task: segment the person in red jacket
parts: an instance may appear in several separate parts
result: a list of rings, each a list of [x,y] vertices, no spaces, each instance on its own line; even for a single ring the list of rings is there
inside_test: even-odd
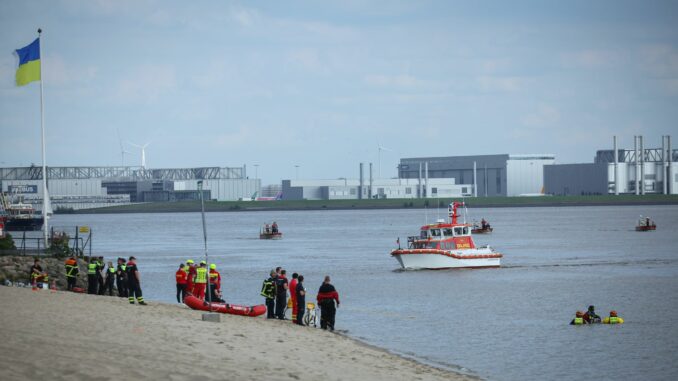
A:
[[[330,282],[330,276],[326,275],[323,284],[321,285],[317,295],[317,300],[321,310],[321,328],[325,329],[329,328],[331,332],[334,331],[336,310],[339,306],[340,302],[339,299],[339,295],[335,288]],[[335,307],[335,300],[336,301],[336,309]]]
[[[176,277],[177,299],[178,303],[183,303],[183,300],[186,294],[186,291],[188,279],[188,274],[185,270],[185,266],[182,262],[179,267],[178,271],[176,273]]]
[[[209,277],[209,290],[212,302],[216,302],[223,303],[221,289],[221,278],[220,274],[216,269],[216,264],[212,263],[214,264],[210,264]]]
[[[298,278],[299,274],[295,272],[295,273],[292,274],[292,280],[289,282],[290,298],[292,302],[292,322],[296,322],[297,318],[297,310],[298,312],[296,297],[296,287],[298,282]]]
[[[190,259],[186,261],[186,265],[185,269],[187,273],[187,280],[186,293],[190,295],[194,295],[194,289],[193,291],[196,272],[196,267],[193,260]]]

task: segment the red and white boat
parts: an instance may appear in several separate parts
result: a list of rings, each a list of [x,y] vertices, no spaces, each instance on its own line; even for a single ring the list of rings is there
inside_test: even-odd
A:
[[[500,262],[503,255],[497,252],[489,246],[476,246],[472,237],[472,225],[458,222],[458,208],[464,204],[455,202],[448,207],[450,221],[439,220],[436,224],[429,224],[421,227],[419,236],[408,237],[408,247],[392,250],[391,254],[400,264],[404,269],[435,269],[500,267]]]

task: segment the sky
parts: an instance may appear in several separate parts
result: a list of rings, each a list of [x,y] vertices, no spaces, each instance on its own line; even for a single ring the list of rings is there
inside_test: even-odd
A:
[[[70,0],[38,1],[1,0],[0,5],[0,167],[41,165],[39,82],[16,88],[14,77],[19,60],[13,51],[32,42],[41,27],[47,165],[53,166],[111,166],[124,164],[140,165],[140,150],[128,143],[147,144],[146,165],[151,168],[234,167],[246,165],[249,178],[260,177],[263,184],[277,183],[284,178],[329,179],[358,177],[359,162],[381,163],[382,177],[397,177],[396,165],[401,157],[476,155],[481,154],[554,154],[558,163],[592,162],[596,149],[611,149],[613,134],[618,136],[620,147],[632,148],[634,135],[644,135],[646,147],[661,147],[661,136],[672,134],[678,147],[678,7],[677,1],[315,1],[92,1]]]

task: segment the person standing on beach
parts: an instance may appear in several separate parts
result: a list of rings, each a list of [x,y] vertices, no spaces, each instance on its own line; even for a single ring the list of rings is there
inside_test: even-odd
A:
[[[90,256],[88,264],[88,294],[97,294],[98,283],[97,274],[97,269],[98,267],[95,258]]]
[[[297,311],[296,294],[296,286],[298,282],[298,272],[297,274],[296,272],[292,274],[292,279],[289,283],[289,286],[290,298],[292,302],[292,322],[296,322],[296,318],[298,310]]]
[[[317,295],[317,300],[321,310],[321,329],[329,329],[334,331],[336,310],[339,306],[340,302],[339,299],[339,295],[334,286],[330,283],[331,281],[330,276],[326,274],[323,284],[321,285]],[[335,300],[336,302],[336,308],[335,306]]]
[[[195,281],[193,289],[193,295],[200,299],[205,299],[205,293],[207,284],[208,272],[206,264],[206,261],[202,260],[200,264],[196,271]]]
[[[281,269],[280,274],[276,280],[276,299],[275,303],[276,309],[276,317],[281,320],[285,320],[285,309],[287,305],[287,301],[288,281],[286,277],[286,270]]]
[[[98,289],[98,293],[99,295],[103,295],[105,294],[105,290],[104,271],[104,259],[101,255],[95,262],[97,265],[97,273]]]
[[[111,261],[109,261],[107,265],[106,277],[105,282],[105,289],[107,289],[109,294],[109,296],[113,296],[113,291],[115,280],[116,273],[116,269]]]
[[[186,290],[187,284],[188,274],[185,270],[185,266],[183,263],[179,265],[179,269],[176,273],[176,279],[177,299],[178,303],[183,303],[184,298],[186,294]]]
[[[277,274],[275,270],[271,270],[269,278],[264,281],[262,285],[262,289],[260,294],[265,297],[265,302],[267,309],[267,319],[275,318],[275,313],[274,309],[275,305],[274,302],[276,291],[276,280]]]
[[[140,275],[136,263],[136,259],[134,256],[130,256],[128,261],[126,265],[126,269],[128,284],[128,299],[131,305],[135,303],[135,297],[140,305],[146,305],[143,298],[140,283]]]
[[[73,291],[73,289],[76,285],[77,276],[79,272],[77,261],[72,255],[70,258],[65,261],[65,265],[67,282],[67,291]]]
[[[118,297],[128,297],[127,279],[126,266],[126,260],[119,257],[117,261],[116,276],[116,283],[118,291]]]
[[[303,325],[303,318],[305,310],[305,303],[306,305],[305,299],[306,291],[303,285],[304,278],[303,275],[299,275],[297,284],[295,292],[296,292],[297,310],[297,325]]]
[[[196,272],[196,268],[195,264],[193,260],[190,259],[186,261],[186,263],[187,279],[186,293],[192,295],[194,294],[194,289],[193,291]]]
[[[221,277],[219,273],[216,268],[216,264],[210,264],[209,277],[209,286],[210,300],[213,302],[223,302],[221,295]]]

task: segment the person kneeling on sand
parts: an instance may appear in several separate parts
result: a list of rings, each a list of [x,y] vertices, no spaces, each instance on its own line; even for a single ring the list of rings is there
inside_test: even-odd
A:
[[[604,318],[602,322],[604,323],[602,324],[623,324],[624,322],[623,318],[617,316],[617,312],[613,310],[614,311],[610,311],[609,317]]]

